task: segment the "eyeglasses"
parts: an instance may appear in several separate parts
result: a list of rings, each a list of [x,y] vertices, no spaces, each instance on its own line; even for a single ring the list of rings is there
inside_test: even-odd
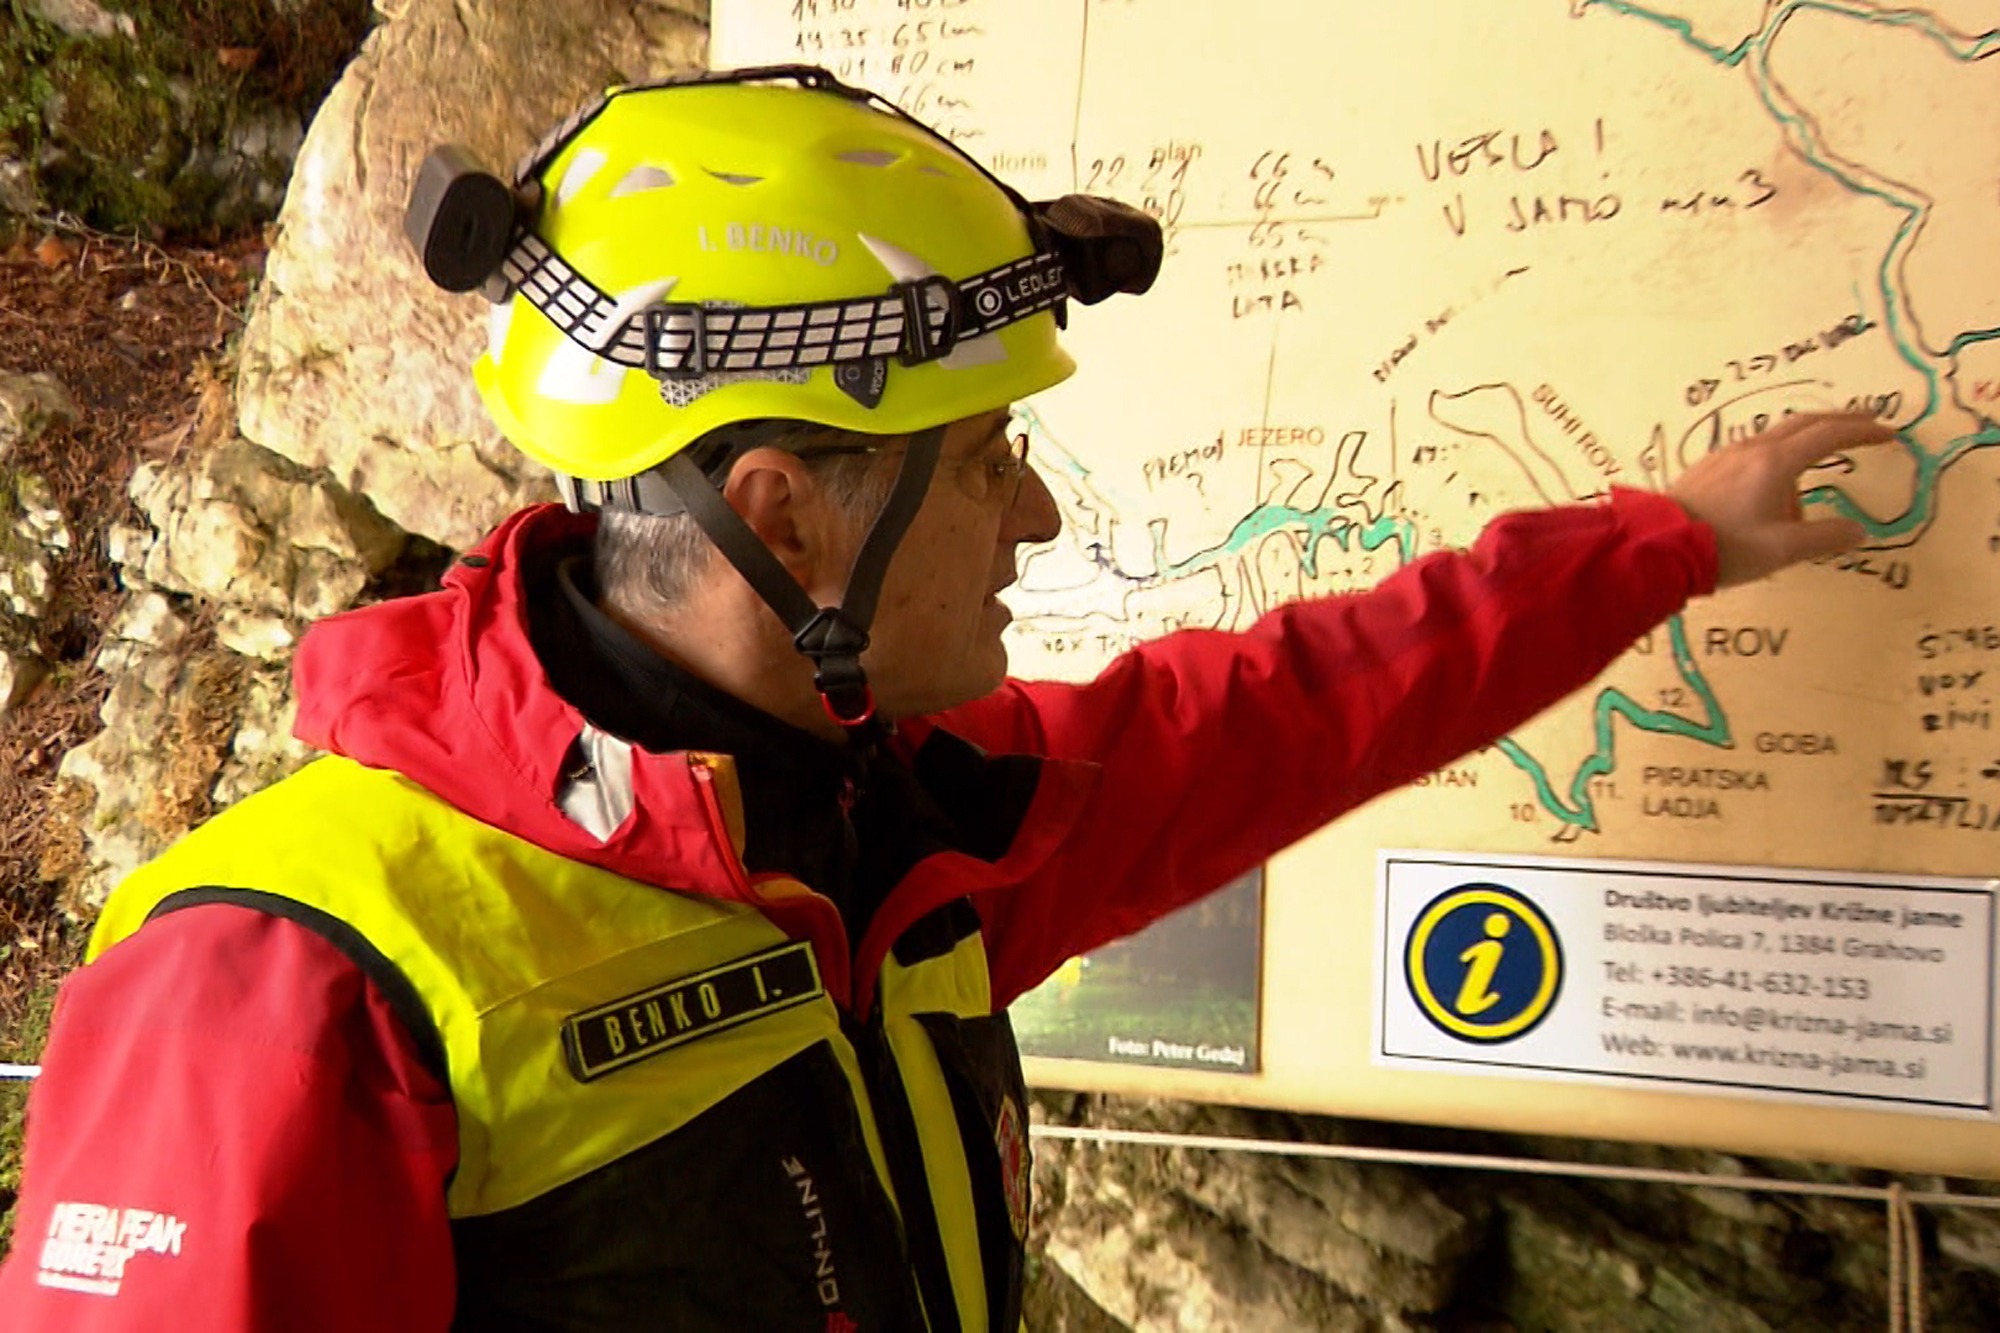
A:
[[[1032,466],[1029,457],[1030,440],[1027,431],[1018,431],[1007,438],[1008,451],[1003,454],[989,454],[980,459],[987,481],[986,493],[990,495],[1006,495],[1005,509],[1011,510],[1018,501],[1027,476]]]
[[[1003,510],[1011,510],[1018,501],[1026,479],[1032,468],[1029,456],[1029,433],[1022,429],[1008,436],[1006,453],[985,453],[948,461],[967,469],[978,468],[982,478],[979,498],[988,499],[1004,496]],[[801,459],[834,456],[862,456],[895,452],[905,447],[902,441],[891,444],[875,445],[835,444],[806,446],[795,451]]]

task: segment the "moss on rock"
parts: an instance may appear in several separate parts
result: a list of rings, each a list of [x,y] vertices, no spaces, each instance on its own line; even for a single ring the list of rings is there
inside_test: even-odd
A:
[[[271,216],[290,168],[289,152],[271,152],[268,134],[243,135],[252,126],[276,117],[301,128],[364,37],[371,19],[369,0],[112,0],[105,7],[130,19],[132,36],[68,34],[44,19],[28,0],[0,0],[12,24],[0,23],[0,157],[24,164],[36,207],[69,211],[97,227],[207,236]]]

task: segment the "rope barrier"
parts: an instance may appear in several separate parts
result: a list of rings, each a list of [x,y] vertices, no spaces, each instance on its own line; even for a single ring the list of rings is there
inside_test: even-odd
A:
[[[1910,1197],[1899,1182],[1889,1187],[1888,1212],[1889,1237],[1888,1244],[1890,1333],[1924,1333],[1925,1309],[1922,1273],[1921,1237]]]
[[[1667,1169],[1627,1167],[1478,1154],[1091,1127],[1036,1124],[1029,1129],[1031,1139],[1330,1159],[1356,1162],[1643,1183],[1823,1197],[1882,1203],[1888,1212],[1889,1333],[1926,1333],[1921,1236],[1915,1210],[1920,1205],[2000,1211],[2000,1197],[1908,1190],[1901,1182],[1875,1187]],[[34,1080],[41,1071],[37,1065],[0,1063],[0,1080]]]
[[[1408,1165],[1494,1171],[1812,1195],[1886,1202],[1897,1187],[1886,1188],[1659,1169],[1611,1166],[1484,1155],[1218,1136],[1190,1135],[1084,1127],[1037,1125],[1030,1127],[1031,1137],[1063,1140],[1314,1157]],[[1935,1192],[1905,1191],[1904,1195],[1911,1204],[1960,1206],[2000,1211],[2000,1198]]]
[[[1882,1203],[1887,1211],[1889,1234],[1888,1255],[1889,1333],[1925,1333],[1925,1314],[1920,1232],[1915,1210],[1920,1205],[2000,1211],[2000,1197],[1909,1190],[1899,1182],[1876,1187],[1678,1170],[1613,1166],[1488,1155],[1236,1137],[1037,1124],[1030,1127],[1031,1139],[1319,1158],[1372,1163],[1632,1182],[1836,1198]]]

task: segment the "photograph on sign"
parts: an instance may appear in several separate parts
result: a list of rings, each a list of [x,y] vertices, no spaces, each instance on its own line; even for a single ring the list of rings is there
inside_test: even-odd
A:
[[[1023,1055],[1247,1074],[1259,1071],[1259,1011],[1262,940],[1263,871],[1259,868],[1237,879],[1220,892],[1159,921],[1142,932],[1067,962],[1053,977],[1015,1003],[1010,1011]]]
[[[1478,1072],[1979,1117],[1993,1115],[1993,883],[1981,880],[1386,851],[1381,858],[1376,1061],[1394,1067]]]

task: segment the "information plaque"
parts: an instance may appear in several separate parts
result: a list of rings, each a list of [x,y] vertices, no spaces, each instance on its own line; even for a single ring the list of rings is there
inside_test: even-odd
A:
[[[1994,892],[1992,881],[1647,863],[1388,852],[1381,857],[1377,1061],[1390,1067],[1502,1071],[1509,1076],[1658,1087],[1984,1117],[1993,1114]]]

